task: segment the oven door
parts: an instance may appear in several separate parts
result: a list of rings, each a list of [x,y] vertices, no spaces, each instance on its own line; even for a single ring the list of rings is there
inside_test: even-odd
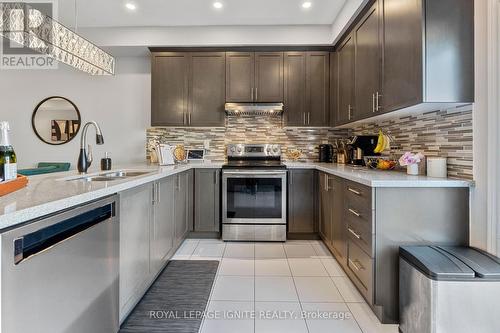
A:
[[[232,170],[223,172],[223,223],[230,224],[286,224],[286,170]]]

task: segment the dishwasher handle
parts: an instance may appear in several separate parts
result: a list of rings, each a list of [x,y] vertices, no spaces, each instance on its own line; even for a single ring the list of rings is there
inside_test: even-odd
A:
[[[116,202],[109,203],[92,209],[75,216],[70,217],[57,223],[43,228],[14,239],[14,264],[17,265],[31,257],[39,254],[47,249],[56,245],[100,223],[113,218],[116,214]]]

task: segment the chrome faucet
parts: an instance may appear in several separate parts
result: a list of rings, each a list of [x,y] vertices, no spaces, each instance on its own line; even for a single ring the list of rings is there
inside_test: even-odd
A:
[[[99,126],[95,121],[91,121],[86,123],[83,128],[81,138],[81,142],[80,151],[79,155],[77,168],[80,173],[86,173],[91,164],[93,159],[92,154],[90,143],[88,146],[88,152],[86,149],[87,144],[86,141],[87,130],[90,125],[94,125],[96,132],[96,144],[101,145],[104,143],[102,132]]]

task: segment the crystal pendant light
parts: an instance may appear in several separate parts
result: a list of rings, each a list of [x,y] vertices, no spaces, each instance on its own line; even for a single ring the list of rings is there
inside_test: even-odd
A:
[[[114,75],[115,60],[112,56],[101,49],[97,46],[48,16],[33,8],[25,3],[5,3],[0,3],[0,35],[19,44],[43,54],[45,54],[59,61],[92,75]]]

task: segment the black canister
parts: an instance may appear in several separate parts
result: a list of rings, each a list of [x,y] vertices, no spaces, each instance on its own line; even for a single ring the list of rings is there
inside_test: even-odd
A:
[[[332,163],[333,161],[333,145],[329,144],[321,144],[319,147],[319,162]]]
[[[103,171],[107,171],[111,170],[112,166],[112,161],[110,157],[108,152],[105,153],[105,158],[102,158],[101,161],[101,170]]]

